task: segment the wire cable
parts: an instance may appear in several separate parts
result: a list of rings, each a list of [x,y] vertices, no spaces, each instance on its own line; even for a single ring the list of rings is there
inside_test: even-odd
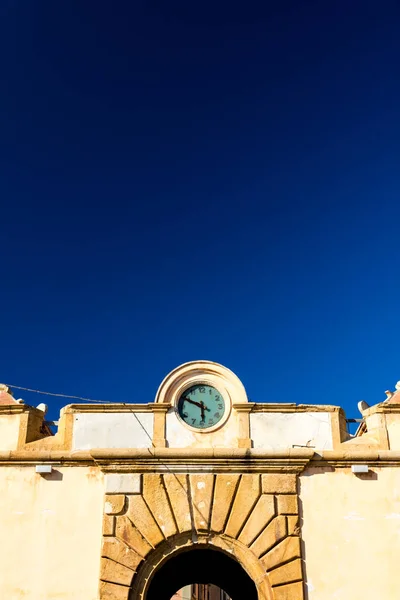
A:
[[[113,403],[116,401],[107,400],[103,400],[93,399],[72,395],[43,391],[25,387],[9,384],[7,382],[6,386],[12,389],[16,389],[49,396],[66,398],[80,400],[87,402],[94,403]],[[125,404],[124,402],[120,404]]]
[[[75,395],[71,395],[44,391],[26,387],[9,384],[5,384],[10,388],[53,397],[64,398],[99,404],[113,404],[118,403],[127,408],[134,416],[136,420],[150,441],[151,447],[155,449],[156,447],[153,441],[152,437],[143,424],[136,413],[132,408],[132,406],[124,402],[105,400],[92,399]],[[186,490],[179,480],[175,473],[159,457],[155,457],[165,470],[174,476],[178,484],[184,491],[188,499],[190,506],[195,505],[191,497],[190,486],[188,482],[188,489]],[[192,541],[197,538],[197,534],[194,521],[194,515],[191,514]],[[200,514],[203,519],[206,519],[197,506],[195,506],[196,509]],[[166,538],[167,543],[171,544],[167,538]]]

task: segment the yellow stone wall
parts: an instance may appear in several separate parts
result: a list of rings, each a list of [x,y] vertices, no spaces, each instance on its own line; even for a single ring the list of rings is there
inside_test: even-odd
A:
[[[98,600],[99,563],[104,496],[103,475],[97,467],[54,467],[53,474],[43,477],[36,473],[34,466],[7,466],[0,469],[0,598],[15,600]]]
[[[305,575],[309,600],[397,600],[400,596],[400,575],[398,559],[400,552],[400,467],[378,467],[372,466],[369,473],[358,476],[352,473],[350,468],[308,468],[300,478],[300,511],[302,519],[302,538],[304,546]]]
[[[0,442],[1,450],[13,450],[17,447],[20,428],[20,415],[14,414],[6,415],[8,414],[0,414]]]
[[[0,597],[16,600],[82,600],[142,600],[146,581],[166,556],[192,545],[195,531],[197,544],[207,544],[234,556],[257,584],[260,600],[354,600],[397,599],[399,581],[397,559],[400,545],[400,455],[394,451],[339,451],[316,455],[309,449],[293,450],[286,455],[277,453],[262,457],[259,452],[242,450],[222,451],[187,450],[202,472],[195,472],[183,451],[165,448],[154,452],[153,458],[144,451],[127,453],[104,451],[86,455],[26,452],[8,454],[0,469],[0,529],[2,536],[0,547]],[[43,477],[34,471],[37,463],[52,464],[53,472]],[[351,464],[368,464],[368,473],[357,475],[351,471]],[[119,493],[117,483],[129,479],[130,491]],[[107,483],[111,475],[118,481]]]

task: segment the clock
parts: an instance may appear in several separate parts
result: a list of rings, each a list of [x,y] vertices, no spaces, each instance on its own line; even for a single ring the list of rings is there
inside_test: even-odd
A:
[[[209,385],[200,383],[193,385],[184,391],[180,396],[177,404],[178,414],[183,421],[192,428],[200,430],[207,430],[215,427],[223,418],[226,412],[226,408],[225,401],[221,393],[215,388]]]

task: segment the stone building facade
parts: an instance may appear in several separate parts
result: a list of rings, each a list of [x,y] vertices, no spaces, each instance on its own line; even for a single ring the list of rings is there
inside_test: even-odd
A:
[[[73,404],[62,409],[56,435],[52,435],[45,421],[44,405],[35,408],[18,401],[3,387],[0,391],[0,565],[0,598],[30,600],[170,600],[177,591],[193,584],[215,584],[235,600],[377,600],[397,600],[400,584],[397,556],[400,552],[400,391],[388,392],[386,400],[370,407],[360,402],[361,422],[355,437],[348,435],[344,413],[339,406],[298,404],[289,394],[288,403],[250,403],[240,380],[228,369],[213,362],[199,361],[180,366],[163,379],[154,401],[148,404]]]

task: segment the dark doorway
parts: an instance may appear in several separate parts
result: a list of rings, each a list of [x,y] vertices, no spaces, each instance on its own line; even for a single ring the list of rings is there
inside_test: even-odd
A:
[[[213,584],[190,584],[182,588],[172,596],[170,600],[232,600],[225,591]]]
[[[197,548],[184,551],[169,559],[155,574],[152,579],[147,593],[146,600],[170,600],[174,593],[186,585],[194,583],[211,583],[221,588],[234,600],[257,600],[258,596],[255,584],[236,560],[225,553],[207,548]]]

